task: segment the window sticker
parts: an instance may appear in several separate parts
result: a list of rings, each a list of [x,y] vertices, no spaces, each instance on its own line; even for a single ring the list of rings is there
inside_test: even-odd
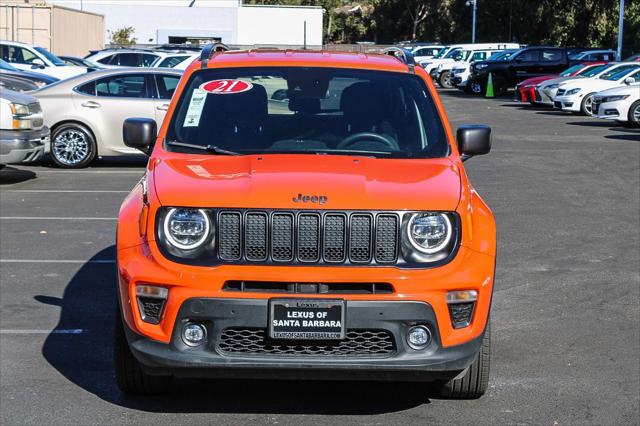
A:
[[[195,89],[192,93],[191,99],[188,108],[184,121],[183,127],[198,127],[206,98],[207,92],[203,90],[199,89]]]
[[[211,94],[221,95],[228,94],[236,94],[245,92],[251,90],[254,86],[250,83],[242,80],[236,79],[220,79],[216,80],[210,81],[203,83],[199,89]]]

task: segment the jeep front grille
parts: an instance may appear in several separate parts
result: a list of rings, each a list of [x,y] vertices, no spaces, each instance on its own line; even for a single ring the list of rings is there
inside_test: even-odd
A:
[[[342,263],[361,264],[387,264],[396,262],[398,258],[398,246],[400,219],[397,213],[297,211],[242,211],[220,210],[217,215],[217,253],[220,260],[229,263],[239,262],[258,263],[263,262],[307,264],[312,263],[338,264]]]

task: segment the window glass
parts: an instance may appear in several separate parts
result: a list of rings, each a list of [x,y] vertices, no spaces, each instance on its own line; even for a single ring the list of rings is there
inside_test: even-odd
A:
[[[66,66],[66,64],[59,58],[58,57],[47,50],[41,47],[34,47],[34,49],[56,66]]]
[[[168,57],[160,61],[160,63],[156,66],[161,67],[168,68],[172,68],[189,58],[189,56],[171,56],[173,57]]]
[[[592,66],[584,67],[586,68],[582,70],[577,74],[586,77],[593,77],[599,74],[605,70],[612,67],[612,64],[603,64],[601,65]]]
[[[573,73],[579,70],[585,66],[582,64],[577,64],[565,69],[562,73],[561,71],[560,76],[569,76]]]
[[[625,76],[631,71],[639,67],[632,65],[623,65],[612,69],[602,74],[599,78],[605,80],[615,81],[620,79]]]
[[[540,52],[537,50],[526,50],[521,52],[515,57],[515,58],[524,62],[535,62],[539,60],[539,56]]]
[[[75,90],[80,93],[93,96],[95,95],[96,84],[95,81],[92,81],[79,86],[75,89]]]
[[[560,51],[556,50],[545,50],[543,51],[542,52],[542,60],[547,62],[558,61],[562,60],[562,54]]]
[[[98,63],[107,65],[111,63],[116,55],[109,55],[107,56],[97,60]]]
[[[96,81],[96,96],[113,97],[144,98],[148,98],[146,83],[146,79],[144,74],[126,74],[102,78]]]
[[[180,77],[178,76],[160,75],[156,75],[156,80],[160,99],[164,99],[168,100],[171,99],[180,79]]]
[[[485,59],[486,57],[486,52],[474,52],[471,58],[471,61],[480,61]]]
[[[1,45],[1,55],[2,59],[9,63],[26,64],[32,64],[33,60],[38,57],[33,53],[27,49],[16,46],[6,45]]]
[[[434,102],[424,82],[416,75],[378,71],[322,68],[282,67],[252,68],[225,68],[202,70],[193,74],[182,95],[168,130],[167,139],[202,146],[212,145],[244,154],[255,153],[308,153],[345,154],[356,153],[384,158],[406,158],[445,157],[449,152],[447,140]]]
[[[159,56],[151,54],[145,54],[142,54],[142,65],[140,66],[146,67],[150,67],[159,57]]]
[[[630,77],[634,79],[636,83],[639,83],[640,81],[640,71],[637,72],[629,76]]]
[[[140,67],[140,54],[136,53],[121,53],[116,55],[112,64],[121,66],[130,67]]]

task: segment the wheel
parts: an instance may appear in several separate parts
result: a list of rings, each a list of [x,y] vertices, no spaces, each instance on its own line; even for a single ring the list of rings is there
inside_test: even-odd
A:
[[[463,376],[459,378],[455,378],[441,385],[439,389],[439,396],[449,399],[477,399],[484,395],[488,387],[488,383],[490,366],[490,348],[491,344],[490,333],[490,322],[487,325],[480,350],[475,360],[468,368]]]
[[[467,85],[468,94],[469,93],[475,95],[483,95],[485,92],[486,85],[481,82],[477,81],[473,80],[475,81],[470,81]]]
[[[76,123],[67,123],[56,127],[51,136],[51,157],[56,165],[63,168],[82,168],[86,167],[94,160],[97,155],[97,147],[95,139],[90,131],[83,125]]]
[[[443,71],[440,75],[439,79],[438,81],[440,86],[447,89],[453,88],[453,85],[451,79],[452,79],[450,71]]]
[[[596,93],[591,93],[586,95],[583,99],[581,103],[581,113],[588,116],[592,116],[593,114],[593,98],[595,94]]]
[[[634,102],[629,109],[628,114],[628,122],[632,125],[636,127],[640,127],[640,100],[639,100],[635,102]]]
[[[145,373],[137,360],[131,351],[125,335],[123,322],[121,316],[120,310],[116,308],[116,314],[114,336],[114,358],[115,374],[118,387],[123,392],[128,394],[147,395],[152,395],[165,392],[170,388],[171,382],[171,376],[156,376]]]

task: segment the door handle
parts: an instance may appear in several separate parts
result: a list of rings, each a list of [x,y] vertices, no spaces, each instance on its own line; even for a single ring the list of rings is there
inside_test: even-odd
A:
[[[164,105],[157,106],[156,109],[162,111],[167,111],[169,108],[169,104],[162,104]]]
[[[81,106],[89,108],[98,108],[101,106],[98,102],[92,101],[89,101],[82,103]]]

